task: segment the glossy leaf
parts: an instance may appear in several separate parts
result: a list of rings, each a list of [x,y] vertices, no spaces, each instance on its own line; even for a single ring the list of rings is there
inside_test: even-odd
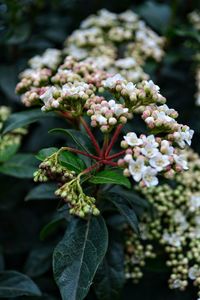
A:
[[[60,164],[64,166],[68,169],[75,172],[79,173],[85,169],[86,167],[84,161],[82,160],[76,155],[70,152],[66,151],[62,151],[59,155],[59,160]]]
[[[94,184],[115,184],[122,185],[128,188],[132,187],[131,186],[130,181],[124,176],[123,176],[122,172],[118,171],[109,170],[105,170],[98,173],[90,179],[90,182]]]
[[[3,134],[7,134],[6,133],[18,128],[23,127],[30,124],[40,120],[42,118],[55,116],[55,114],[53,113],[45,113],[40,110],[42,109],[32,109],[30,110],[24,111],[15,113],[10,115],[3,128]]]
[[[84,299],[88,292],[97,269],[99,265],[102,261],[107,249],[108,243],[108,236],[105,223],[102,217],[93,217],[86,221],[78,219],[75,219],[70,223],[62,240],[55,249],[53,257],[53,264],[54,276],[63,300],[80,300]]]
[[[41,296],[41,292],[35,283],[27,276],[21,273],[14,271],[6,271],[0,273],[0,297],[3,298],[9,298],[23,296]]]
[[[49,157],[50,156],[54,153],[58,151],[58,148],[54,147],[49,147],[51,148],[46,148],[42,149],[37,153],[36,158],[42,161],[46,159],[45,158]]]
[[[52,183],[44,183],[34,187],[27,195],[25,199],[26,201],[33,200],[45,200],[58,199],[58,197],[54,193],[57,187],[57,185]]]
[[[37,169],[37,161],[33,155],[29,154],[16,154],[16,155],[11,158],[11,159],[0,166],[0,173],[1,173],[19,178],[32,178],[33,176],[34,171]]]
[[[125,219],[135,232],[139,233],[138,225],[138,221],[137,217],[133,208],[133,206],[130,206],[129,200],[128,202],[125,197],[116,193],[110,193],[112,192],[105,194],[105,198],[106,198],[113,203],[113,204],[119,211],[124,217]]]
[[[119,233],[111,230],[109,240],[109,246],[105,257],[103,261],[99,267],[96,274],[94,284],[95,292],[99,300],[121,299],[121,291],[125,281],[124,270],[124,258],[123,243],[120,238],[118,240]]]
[[[88,153],[93,152],[93,150],[94,150],[90,140],[86,134],[80,131],[73,129],[66,129],[60,128],[56,128],[49,131],[49,133],[65,134],[66,135],[70,138],[69,143],[70,145],[75,146],[73,145],[78,146],[78,148],[83,150],[87,152]]]

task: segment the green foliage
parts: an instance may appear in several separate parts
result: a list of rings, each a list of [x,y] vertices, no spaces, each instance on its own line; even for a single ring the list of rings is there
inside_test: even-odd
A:
[[[94,184],[115,184],[122,185],[128,188],[132,187],[131,186],[130,182],[127,178],[123,176],[122,172],[110,170],[105,170],[100,172],[99,172],[90,179],[90,182]]]
[[[105,254],[107,249],[108,237],[106,226],[102,217],[88,219],[88,221],[76,220],[70,223],[62,240],[54,250],[53,261],[54,276],[60,290],[63,300],[73,299],[74,300],[81,300],[85,298],[92,283],[95,273]]]
[[[5,271],[1,273],[0,274],[0,297],[5,298],[9,298],[23,296],[41,296],[41,292],[35,283],[27,276],[21,273],[14,271]]]

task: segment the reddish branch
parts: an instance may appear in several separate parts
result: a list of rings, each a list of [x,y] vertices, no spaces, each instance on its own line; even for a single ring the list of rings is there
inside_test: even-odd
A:
[[[112,148],[120,133],[123,126],[123,124],[122,124],[118,125],[118,126],[114,134],[108,147],[105,153],[105,157],[107,157],[107,156],[110,152]]]
[[[83,126],[85,129],[87,133],[91,140],[91,141],[93,144],[96,150],[100,157],[101,153],[101,150],[98,143],[97,142],[94,136],[89,127],[85,121],[82,117],[80,117],[80,121]]]

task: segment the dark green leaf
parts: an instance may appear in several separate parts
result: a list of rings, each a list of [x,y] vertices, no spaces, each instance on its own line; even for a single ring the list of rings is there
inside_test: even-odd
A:
[[[22,296],[41,296],[41,293],[39,289],[35,283],[27,276],[21,273],[14,271],[6,271],[0,273],[0,297],[5,298],[17,297]]]
[[[43,183],[33,188],[27,195],[25,199],[26,201],[33,200],[43,200],[58,199],[58,197],[54,193],[57,187],[57,185],[52,183]]]
[[[133,229],[134,230],[138,233],[139,233],[138,224],[138,220],[134,210],[132,206],[131,207],[129,201],[127,201],[125,197],[116,193],[110,193],[112,192],[105,194],[105,198],[112,202],[114,205],[125,218],[126,220]]]
[[[0,161],[1,163],[6,161],[10,159],[17,151],[18,150],[20,145],[18,144],[11,144],[13,145],[9,145],[2,150],[0,152]]]
[[[33,155],[29,154],[16,154],[16,155],[11,158],[11,159],[0,166],[0,173],[1,173],[19,178],[32,178],[33,176],[33,174],[37,167],[37,161]]]
[[[39,109],[31,109],[33,110],[22,111],[24,112],[19,112],[12,114],[11,115],[5,123],[3,129],[3,134],[4,134],[18,128],[23,127],[27,125],[35,122],[40,120],[42,118],[55,116],[55,114],[53,113],[45,113],[43,112]]]
[[[42,161],[46,159],[44,158],[46,158],[50,156],[59,150],[57,149],[59,148],[53,147],[49,147],[51,148],[46,148],[42,149],[37,153],[36,157],[37,159]]]
[[[90,140],[86,134],[82,132],[77,130],[71,129],[56,128],[49,131],[51,133],[61,133],[67,135],[70,139],[70,141],[69,141],[72,146],[77,145],[79,149],[81,149],[89,153],[93,152],[93,147]]]
[[[121,240],[117,239],[120,233],[116,232],[111,232],[109,240],[109,246],[105,257],[103,261],[100,265],[95,276],[95,283],[94,281],[95,288],[95,292],[99,300],[121,299],[120,294],[125,281],[124,270],[124,257],[123,244]]]
[[[55,249],[53,257],[53,267],[55,279],[60,290],[63,300],[80,300],[84,299],[88,292],[97,269],[106,253],[108,242],[108,236],[105,223],[102,217],[93,217],[86,221],[79,219],[74,219],[74,221],[70,223],[62,240]]]
[[[24,273],[31,277],[37,277],[43,274],[48,271],[51,267],[51,259],[53,251],[53,246],[52,244],[48,245],[44,245],[42,244],[38,246],[31,251],[26,261],[24,268]]]
[[[59,162],[68,169],[75,172],[79,173],[85,169],[86,167],[84,161],[82,160],[76,155],[70,152],[66,151],[62,151],[59,155]]]
[[[44,226],[40,232],[40,239],[43,241],[44,240],[56,231],[60,226],[63,222],[65,218],[63,217],[65,216],[59,216],[57,217],[53,220]]]
[[[141,6],[139,10],[139,14],[148,22],[148,24],[158,31],[158,32],[163,33],[167,30],[170,21],[171,13],[170,6],[166,4],[162,3],[156,3],[151,1],[147,1]]]
[[[128,188],[132,187],[131,186],[130,181],[124,176],[123,176],[122,172],[118,171],[109,170],[105,170],[98,173],[90,179],[90,182],[94,184],[115,184],[122,185]]]

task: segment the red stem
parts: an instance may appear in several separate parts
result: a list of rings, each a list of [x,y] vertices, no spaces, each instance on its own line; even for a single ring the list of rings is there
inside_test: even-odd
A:
[[[96,160],[101,160],[101,158],[85,152],[80,150],[68,147],[64,147],[65,149],[71,152],[72,152],[84,155],[85,156],[89,157]]]
[[[81,174],[86,174],[90,172],[101,164],[101,162],[98,162],[93,165],[84,170]]]
[[[85,121],[82,117],[80,117],[80,121],[85,129],[91,140],[91,141],[93,144],[98,154],[101,155],[101,150],[96,140],[89,127]]]
[[[109,165],[115,167],[119,165],[115,162],[107,161],[108,160],[103,160],[100,162],[106,165]]]
[[[123,150],[123,151],[116,153],[110,156],[106,157],[107,160],[111,160],[117,158],[122,155],[126,153],[126,150]]]
[[[122,124],[118,125],[118,126],[114,134],[108,147],[105,154],[105,157],[107,157],[107,156],[110,152],[114,144],[120,133],[123,126],[123,124]]]

